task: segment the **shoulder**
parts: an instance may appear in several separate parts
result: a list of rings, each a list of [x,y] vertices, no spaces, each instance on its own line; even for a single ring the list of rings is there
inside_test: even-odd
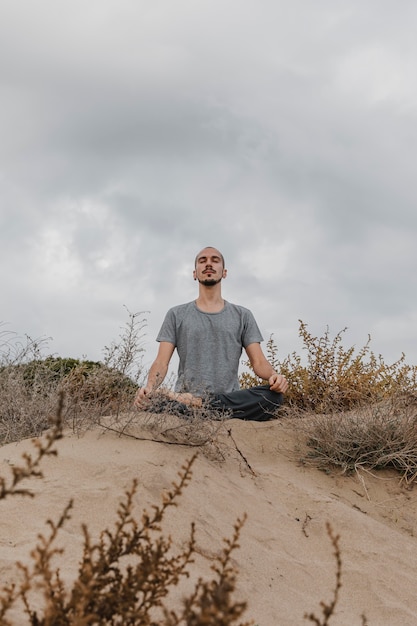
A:
[[[241,317],[246,318],[252,318],[254,317],[251,311],[247,308],[240,305],[234,304],[227,301],[226,304],[226,308],[230,310],[232,312],[234,312],[240,315]]]
[[[167,313],[167,317],[170,317],[181,318],[186,314],[195,309],[195,302],[193,301],[191,302],[190,302],[174,306],[169,309]]]

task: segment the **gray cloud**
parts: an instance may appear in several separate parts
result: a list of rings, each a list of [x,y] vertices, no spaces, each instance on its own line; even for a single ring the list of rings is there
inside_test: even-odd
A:
[[[335,333],[348,325],[347,340],[362,345],[371,332],[377,350],[393,360],[404,350],[415,363],[417,358],[414,275],[416,225],[414,179],[417,97],[414,75],[417,52],[414,29],[417,7],[405,1],[400,10],[390,2],[358,1],[341,6],[329,0],[316,2],[219,2],[133,3],[127,0],[94,3],[17,0],[0,9],[0,213],[2,305],[0,315],[15,331],[54,336],[52,348],[61,354],[99,356],[103,345],[115,336],[124,320],[124,303],[132,310],[149,310],[149,359],[155,349],[153,339],[168,307],[196,296],[191,269],[195,252],[208,243],[223,249],[230,271],[224,287],[226,297],[253,309],[265,336],[274,333],[284,353],[296,347],[299,317],[320,334],[328,324]]]

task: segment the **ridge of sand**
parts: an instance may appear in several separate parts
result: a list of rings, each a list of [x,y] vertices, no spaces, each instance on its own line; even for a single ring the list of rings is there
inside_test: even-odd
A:
[[[199,434],[171,418],[173,427],[166,431],[167,444],[144,439],[155,437],[149,429],[149,417],[140,415],[125,431],[131,437],[98,427],[79,436],[69,431],[57,444],[58,456],[43,459],[44,479],[29,482],[36,498],[11,497],[1,502],[0,569],[2,583],[11,581],[16,560],[26,562],[38,534],[46,532],[46,518],[57,519],[70,498],[75,498],[72,516],[60,533],[58,543],[66,550],[61,567],[64,579],[69,581],[75,576],[82,546],[81,522],[85,522],[93,536],[114,523],[117,504],[135,477],[139,479],[138,512],[160,502],[160,492],[170,487],[182,465],[197,449],[199,453],[193,467],[193,478],[181,497],[177,508],[171,507],[163,525],[164,532],[171,534],[175,545],[182,547],[189,535],[191,521],[195,521],[197,532],[197,554],[189,585],[199,576],[210,576],[212,560],[222,547],[222,539],[232,536],[235,520],[246,513],[247,518],[234,559],[239,570],[237,596],[249,603],[244,619],[254,619],[259,626],[296,625],[311,623],[303,619],[304,613],[313,611],[320,616],[320,600],[330,601],[334,585],[336,567],[331,543],[326,531],[326,521],[339,534],[342,557],[342,587],[337,610],[330,623],[334,626],[361,625],[361,614],[365,612],[369,626],[414,626],[417,622],[417,597],[415,591],[417,564],[417,505],[414,489],[400,484],[399,475],[389,471],[344,476],[337,470],[327,473],[301,464],[302,450],[296,433],[284,420],[259,423],[231,420],[201,428],[213,429],[215,443],[201,449],[172,443],[188,444]],[[9,465],[18,461],[23,451],[32,449],[30,440],[0,447],[0,473],[4,476]]]

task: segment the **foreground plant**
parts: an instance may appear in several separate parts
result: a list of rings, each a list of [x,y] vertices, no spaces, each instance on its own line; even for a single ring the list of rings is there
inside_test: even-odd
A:
[[[322,619],[318,617],[313,613],[306,613],[304,617],[318,626],[327,626],[329,623],[330,617],[334,614],[339,597],[339,592],[342,585],[341,581],[342,571],[342,563],[339,545],[340,536],[334,534],[333,530],[329,522],[326,525],[327,532],[331,540],[334,551],[334,555],[336,562],[336,575],[335,586],[333,592],[333,597],[329,603],[322,601],[320,604],[322,611]]]
[[[49,533],[39,536],[28,566],[17,562],[18,581],[0,588],[0,626],[85,626],[89,625],[164,626],[253,626],[253,622],[239,622],[248,603],[235,600],[237,570],[232,562],[233,553],[239,546],[239,536],[246,517],[235,521],[233,538],[224,540],[224,546],[211,568],[215,573],[211,580],[198,579],[193,591],[183,599],[180,608],[172,608],[172,592],[179,584],[181,579],[190,575],[188,567],[192,564],[195,551],[195,525],[191,524],[190,537],[184,549],[174,554],[171,538],[163,536],[161,524],[168,508],[177,505],[177,500],[190,480],[195,456],[186,462],[179,474],[179,480],[162,498],[162,504],[153,507],[153,514],[143,511],[140,523],[134,515],[137,480],[133,481],[118,509],[113,529],[104,528],[98,540],[93,539],[86,525],[82,526],[84,538],[83,550],[76,579],[67,586],[62,579],[59,564],[65,557],[65,551],[57,545],[60,532],[70,518],[73,501],[69,501],[57,522],[48,519]],[[0,499],[18,495],[32,495],[29,490],[21,488],[20,483],[25,478],[42,477],[39,466],[43,457],[57,452],[53,444],[62,437],[62,400],[61,396],[56,418],[43,441],[34,441],[36,455],[24,454],[23,464],[12,466],[12,480],[0,479]],[[327,530],[333,544],[336,563],[336,582],[331,603],[321,602],[322,618],[311,612],[304,617],[319,626],[327,626],[331,617],[335,612],[341,586],[342,564],[338,540],[329,524]],[[19,613],[18,622],[8,618],[11,610]],[[366,625],[366,618],[362,615],[362,626]]]
[[[189,483],[195,455],[182,468],[179,478],[152,513],[143,512],[140,523],[134,516],[134,503],[137,487],[136,479],[120,504],[114,529],[104,529],[97,541],[93,540],[87,527],[83,525],[84,545],[78,575],[71,588],[67,589],[62,580],[59,567],[54,564],[65,552],[55,545],[61,529],[69,518],[73,502],[69,502],[58,521],[48,520],[49,534],[39,536],[37,544],[31,554],[32,562],[30,566],[17,563],[21,575],[20,582],[4,587],[0,595],[0,623],[4,626],[12,626],[6,615],[13,608],[19,607],[27,622],[19,621],[19,626],[26,622],[29,626],[117,625],[132,626],[140,624],[152,626],[163,625],[169,626],[215,624],[219,626],[233,625],[250,626],[248,622],[238,622],[246,607],[246,602],[236,602],[233,598],[236,581],[236,571],[231,562],[232,552],[238,548],[239,535],[244,520],[237,520],[233,538],[225,541],[225,546],[213,568],[215,575],[211,581],[198,580],[193,592],[183,600],[182,609],[176,611],[170,608],[170,591],[179,584],[181,578],[189,576],[188,566],[192,563],[195,550],[195,529],[192,523],[189,541],[182,551],[174,554],[171,538],[164,537],[160,525],[168,508],[177,504],[177,500],[185,486]]]
[[[340,535],[336,535],[333,530],[331,524],[327,521],[326,526],[327,533],[331,541],[333,548],[333,553],[336,563],[335,583],[331,600],[328,602],[321,601],[320,604],[322,614],[319,616],[312,612],[304,614],[304,619],[311,621],[317,626],[328,626],[330,623],[330,619],[335,613],[339,598],[339,593],[342,586],[342,561],[340,548],[339,544],[340,540]],[[361,617],[362,622],[362,626],[367,626],[367,621],[366,617],[363,613]]]

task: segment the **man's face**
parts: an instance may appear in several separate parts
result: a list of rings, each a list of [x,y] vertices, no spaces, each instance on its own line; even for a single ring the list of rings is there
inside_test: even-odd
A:
[[[208,286],[213,286],[219,283],[225,277],[227,272],[224,268],[221,254],[216,248],[205,248],[196,256],[196,266],[193,274],[195,279],[196,279],[202,284]]]

